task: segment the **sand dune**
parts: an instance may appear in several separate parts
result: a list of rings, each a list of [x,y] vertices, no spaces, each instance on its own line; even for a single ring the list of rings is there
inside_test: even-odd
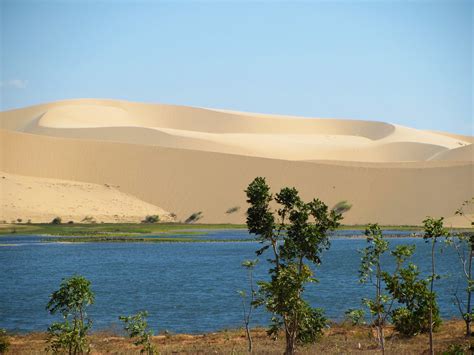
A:
[[[343,199],[351,202],[354,206],[347,216],[346,223],[364,223],[374,221],[386,224],[418,224],[428,215],[450,217],[463,200],[474,195],[473,176],[474,165],[473,148],[471,137],[424,131],[387,123],[355,120],[313,119],[166,105],[156,105],[107,100],[70,100],[1,113],[1,170],[11,173],[101,184],[119,185],[121,191],[177,214],[180,220],[194,212],[202,210],[205,222],[226,222],[241,223],[245,221],[245,201],[243,190],[255,176],[266,176],[275,188],[287,185],[296,186],[306,199],[316,195],[331,204]],[[240,212],[228,215],[224,212],[232,206],[241,206]]]
[[[159,215],[162,221],[173,221],[169,213],[158,207],[140,200],[128,194],[118,191],[116,186],[92,184],[66,180],[50,179],[17,175],[0,172],[0,189],[2,197],[0,207],[0,220],[8,223],[21,219],[23,223],[30,221],[34,223],[49,223],[58,215],[65,223],[69,221],[80,222],[90,216],[96,223],[105,222],[113,223],[118,222],[140,222],[147,215]]]

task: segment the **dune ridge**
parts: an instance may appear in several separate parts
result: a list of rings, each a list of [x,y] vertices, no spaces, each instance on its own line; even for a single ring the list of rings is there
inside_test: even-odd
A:
[[[350,224],[376,222],[387,224],[419,224],[427,215],[451,217],[462,201],[474,195],[472,143],[468,137],[418,130],[388,123],[368,121],[300,118],[168,105],[141,104],[122,101],[88,99],[62,101],[0,113],[1,143],[0,170],[14,174],[120,186],[120,191],[176,214],[182,221],[195,211],[203,211],[203,223],[243,223],[245,219],[245,197],[243,191],[254,176],[265,176],[274,189],[287,185],[297,187],[305,198],[319,197],[330,205],[346,199],[354,205],[344,221]],[[233,206],[242,207],[237,213],[225,214]]]

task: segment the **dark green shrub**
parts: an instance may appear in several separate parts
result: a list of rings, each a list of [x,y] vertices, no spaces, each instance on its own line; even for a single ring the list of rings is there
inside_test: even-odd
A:
[[[196,222],[202,218],[203,216],[202,212],[201,211],[191,214],[185,221],[185,223],[191,223]]]
[[[62,223],[62,221],[61,217],[55,217],[51,222],[51,224],[58,225]]]
[[[142,223],[155,223],[159,222],[160,219],[158,215],[147,215],[143,221],[142,219]]]

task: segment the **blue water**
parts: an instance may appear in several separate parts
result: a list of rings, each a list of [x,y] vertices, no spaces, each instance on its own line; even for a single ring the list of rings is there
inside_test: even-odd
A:
[[[45,306],[52,291],[56,290],[62,278],[79,273],[91,280],[97,303],[90,307],[89,315],[94,319],[94,330],[104,329],[118,323],[117,316],[130,314],[145,309],[150,313],[149,322],[155,331],[198,333],[240,327],[242,323],[241,299],[236,291],[247,287],[247,275],[240,265],[243,260],[255,258],[255,251],[259,245],[255,242],[151,243],[100,243],[66,244],[41,242],[42,237],[32,236],[2,236],[0,243],[7,246],[0,246],[0,327],[13,331],[43,331],[56,318],[46,313]],[[361,298],[371,296],[371,288],[358,283],[358,271],[360,260],[358,250],[363,248],[366,243],[364,239],[351,239],[343,236],[361,234],[354,231],[345,231],[332,239],[332,247],[323,254],[322,266],[315,268],[315,276],[321,281],[307,288],[306,297],[312,305],[324,308],[329,319],[340,320],[348,308],[361,308]],[[438,273],[445,275],[435,285],[443,318],[459,317],[458,311],[453,302],[453,294],[456,289],[462,292],[461,266],[454,250],[447,248],[437,256]],[[392,247],[399,244],[415,244],[417,248],[413,260],[427,276],[430,269],[430,248],[421,238],[410,238],[408,232],[403,232],[402,237],[389,240]],[[249,239],[247,231],[213,231],[200,238],[211,239]],[[255,271],[256,279],[266,279],[268,266],[262,256],[261,261]],[[262,309],[253,314],[253,325],[265,325],[269,317]],[[386,265],[393,266],[392,260],[388,257]]]

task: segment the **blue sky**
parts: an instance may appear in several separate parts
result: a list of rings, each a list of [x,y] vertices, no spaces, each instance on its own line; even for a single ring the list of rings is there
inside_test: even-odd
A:
[[[295,2],[267,1],[260,2],[214,1],[41,1],[1,0],[1,42],[0,105],[3,110],[63,99],[91,97],[221,108],[246,111],[321,117],[351,118],[386,121],[424,129],[442,130],[473,135],[473,0],[405,1],[317,1]]]

